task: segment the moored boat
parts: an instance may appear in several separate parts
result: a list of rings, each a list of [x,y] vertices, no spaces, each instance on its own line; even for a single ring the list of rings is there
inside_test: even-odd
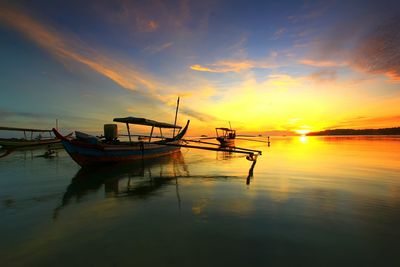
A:
[[[52,130],[34,129],[26,128],[4,127],[0,127],[0,130],[4,131],[17,132],[23,132],[24,138],[0,138],[0,146],[6,149],[24,147],[43,146],[58,143],[61,141],[52,135]],[[43,134],[47,133],[49,134],[47,136],[43,136]],[[34,134],[38,134],[35,138]]]
[[[123,141],[119,140],[117,124],[108,124],[104,125],[104,136],[100,138],[79,132],[75,132],[76,138],[63,137],[55,128],[53,131],[57,138],[60,138],[65,149],[72,158],[76,162],[82,167],[92,165],[107,163],[113,163],[152,158],[170,154],[180,150],[180,145],[189,125],[189,120],[184,128],[169,123],[159,122],[143,118],[129,117],[124,118],[116,118],[112,121],[126,124],[129,141]],[[133,137],[138,136],[130,134],[130,125],[143,125],[152,127],[148,140],[144,140],[132,141]],[[168,138],[163,136],[162,129],[179,129],[179,133]],[[154,128],[159,128],[160,132],[160,136],[153,136]]]
[[[219,142],[223,147],[228,146],[233,146],[236,136],[236,130],[220,127],[222,128],[216,128],[216,138]]]

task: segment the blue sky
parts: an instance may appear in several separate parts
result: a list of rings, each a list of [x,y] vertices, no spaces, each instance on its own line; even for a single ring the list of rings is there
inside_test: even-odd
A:
[[[395,1],[80,1],[3,1],[0,5],[0,70],[2,74],[0,81],[0,124],[5,126],[50,128],[57,117],[62,127],[69,130],[77,129],[94,131],[115,117],[136,116],[172,122],[176,98],[181,95],[180,123],[192,119],[192,133],[207,133],[216,126],[227,126],[228,121],[243,132],[318,130],[336,127],[341,128],[393,127],[399,125],[400,83],[400,4]]]

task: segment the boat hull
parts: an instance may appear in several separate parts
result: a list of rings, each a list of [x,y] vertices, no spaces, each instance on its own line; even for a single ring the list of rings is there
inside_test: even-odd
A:
[[[229,146],[234,146],[235,142],[235,139],[233,138],[228,138],[220,137],[215,138],[219,141],[220,145],[224,147]]]
[[[156,144],[130,145],[112,146],[114,145],[90,145],[78,142],[67,140],[63,140],[62,143],[65,149],[74,161],[78,163],[81,167],[106,163],[114,163],[131,161],[154,158],[170,154],[179,151],[181,147],[176,147]],[[175,144],[179,144],[179,141],[176,141]]]
[[[62,140],[58,139],[38,140],[34,140],[14,139],[8,139],[0,138],[0,146],[2,146],[4,148],[9,148],[26,147],[39,146],[43,146],[51,144],[59,143]]]
[[[55,128],[53,131],[57,138],[61,139],[62,144],[67,152],[72,158],[76,162],[83,167],[93,165],[124,162],[154,158],[174,153],[180,150],[181,141],[187,130],[190,122],[189,120],[183,130],[173,138],[168,139],[156,142],[138,142],[132,143],[128,142],[124,143],[91,143],[62,136]]]

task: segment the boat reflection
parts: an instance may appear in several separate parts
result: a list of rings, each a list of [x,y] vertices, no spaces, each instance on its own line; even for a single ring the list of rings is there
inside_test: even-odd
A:
[[[12,153],[12,150],[0,149],[0,158],[6,157],[7,156]]]
[[[185,162],[183,155],[180,150],[170,155],[148,160],[120,164],[100,166],[96,168],[83,168],[78,171],[72,179],[63,196],[60,204],[54,211],[53,218],[56,219],[60,211],[73,201],[79,202],[84,197],[92,193],[97,192],[104,186],[104,196],[109,197],[120,198],[127,197],[135,199],[144,199],[158,194],[159,190],[166,186],[175,185],[178,203],[180,207],[180,202],[178,178],[210,178],[210,176],[200,175],[191,175],[188,166]],[[253,178],[253,169],[256,161],[254,161],[248,173],[246,184],[250,184],[250,182]],[[220,178],[218,177],[212,176],[212,178]]]
[[[149,160],[139,161],[128,163],[102,166],[95,168],[84,168],[79,170],[73,178],[71,182],[63,196],[61,204],[55,209],[53,217],[57,218],[58,214],[62,208],[66,206],[74,199],[78,202],[81,198],[90,193],[98,191],[104,184],[104,192],[106,197],[115,197],[146,198],[152,196],[157,191],[163,187],[172,183],[176,184],[178,191],[178,182],[177,178],[182,177],[189,177],[190,174],[181,152],[178,151],[170,155]],[[179,202],[180,200],[179,193],[177,190],[177,196]]]
[[[235,157],[235,153],[233,152],[234,148],[235,147],[229,146],[222,147],[221,145],[221,149],[222,148],[229,151],[218,151],[216,154],[216,158],[218,161],[221,160],[229,160]]]

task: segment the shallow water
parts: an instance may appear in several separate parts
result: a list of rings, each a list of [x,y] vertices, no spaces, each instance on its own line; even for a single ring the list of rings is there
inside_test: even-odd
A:
[[[330,266],[400,266],[400,249],[398,244],[400,237],[400,137],[273,137],[270,148],[266,144],[236,140],[238,146],[264,150],[254,169],[254,177],[247,178],[251,163],[241,155],[218,152],[182,149],[181,153],[151,161],[87,170],[83,170],[61,149],[55,158],[40,157],[44,150],[18,151],[0,159],[0,257],[2,266],[237,266],[297,265]]]

